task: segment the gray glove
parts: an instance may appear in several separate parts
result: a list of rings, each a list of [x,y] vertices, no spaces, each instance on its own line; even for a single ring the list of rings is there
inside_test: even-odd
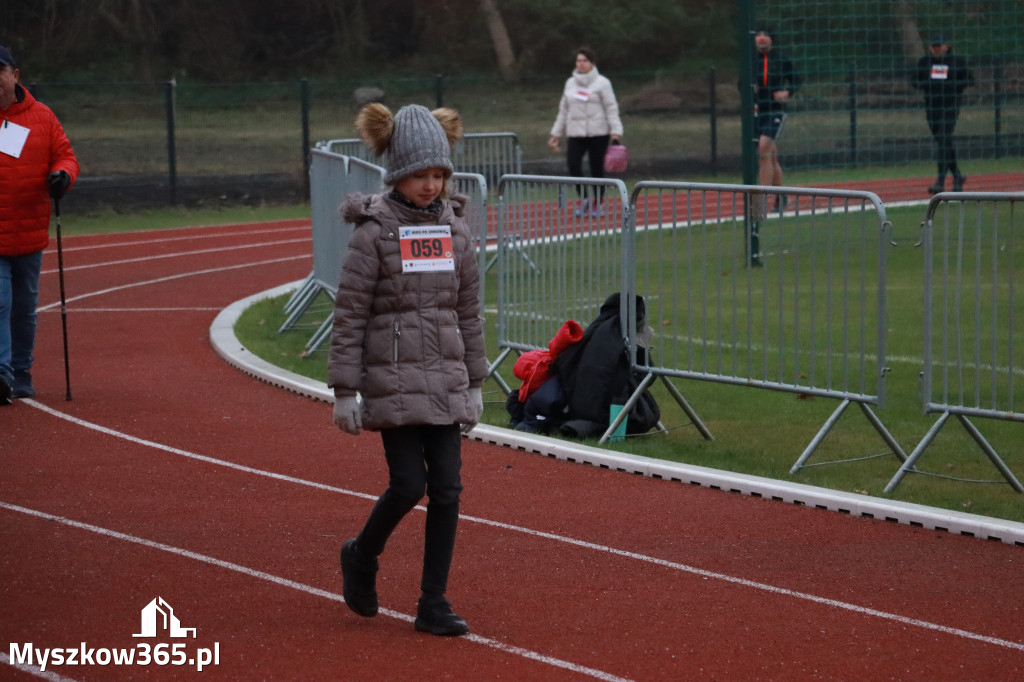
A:
[[[333,417],[334,423],[342,430],[353,435],[358,435],[361,431],[361,410],[357,396],[339,396],[335,398]]]
[[[482,388],[478,387],[474,388],[470,387],[468,392],[471,408],[475,414],[474,419],[462,426],[462,431],[467,432],[471,430],[478,424],[484,409],[482,394]]]

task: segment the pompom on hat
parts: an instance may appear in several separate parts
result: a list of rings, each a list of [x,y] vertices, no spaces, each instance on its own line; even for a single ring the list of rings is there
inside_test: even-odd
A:
[[[450,159],[451,146],[463,138],[462,117],[453,109],[441,108],[431,111],[420,105],[408,105],[400,109],[394,116],[384,104],[372,103],[361,108],[356,120],[356,128],[365,144],[379,156],[386,156],[386,172],[384,184],[391,186],[411,174],[430,168],[443,168],[448,177],[455,171]]]

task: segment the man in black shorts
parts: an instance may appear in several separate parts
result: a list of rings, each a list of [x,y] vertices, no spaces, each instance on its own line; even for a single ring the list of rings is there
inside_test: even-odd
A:
[[[756,48],[752,70],[755,108],[755,132],[758,136],[759,184],[767,186],[782,186],[782,169],[779,161],[777,143],[782,133],[786,117],[786,104],[800,86],[801,80],[791,61],[774,48],[772,32],[765,28],[759,28],[754,37]],[[779,195],[776,209],[781,213],[785,208],[786,199],[784,195]]]

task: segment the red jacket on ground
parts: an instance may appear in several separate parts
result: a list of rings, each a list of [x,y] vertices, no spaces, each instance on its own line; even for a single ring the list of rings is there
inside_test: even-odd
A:
[[[0,256],[19,256],[42,251],[49,244],[50,202],[47,177],[51,171],[67,171],[73,185],[79,173],[79,166],[67,137],[55,114],[45,105],[38,101],[19,84],[16,88],[17,100],[6,110],[0,110],[1,125],[14,124],[27,128],[29,132],[19,157],[0,152]]]
[[[569,320],[564,323],[550,342],[548,350],[539,350],[529,351],[521,355],[517,360],[513,368],[514,377],[521,379],[523,383],[518,392],[518,401],[525,403],[528,397],[550,377],[550,366],[553,361],[562,351],[581,340],[583,336],[583,330],[580,324],[573,320]]]

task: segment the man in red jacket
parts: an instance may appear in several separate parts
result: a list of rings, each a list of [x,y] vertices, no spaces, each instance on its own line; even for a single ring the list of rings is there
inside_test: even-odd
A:
[[[37,322],[38,287],[43,253],[49,242],[50,198],[60,199],[77,179],[79,167],[65,132],[53,112],[19,84],[20,71],[9,49],[0,45],[0,192],[0,405],[10,404],[11,399],[35,396],[30,371],[32,365]]]

